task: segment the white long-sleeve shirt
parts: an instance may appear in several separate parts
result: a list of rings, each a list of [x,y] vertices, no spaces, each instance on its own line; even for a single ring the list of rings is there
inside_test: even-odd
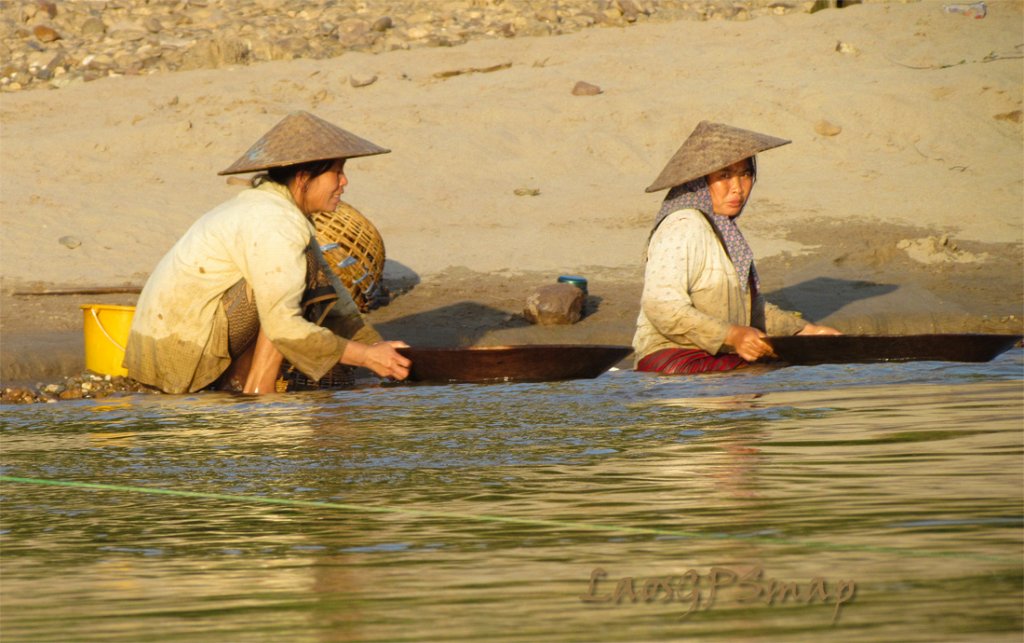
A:
[[[124,363],[131,378],[171,393],[192,392],[210,384],[230,365],[226,315],[221,304],[222,295],[242,278],[253,290],[261,328],[287,361],[312,379],[319,379],[338,362],[348,339],[302,318],[300,300],[306,288],[306,247],[317,237],[314,225],[300,212],[287,188],[268,181],[253,189],[248,189],[202,216],[159,262],[146,284],[137,303]],[[331,314],[345,318],[343,326],[379,339],[375,331],[364,323],[347,290],[335,279],[334,284],[340,298]]]
[[[795,315],[766,302],[761,294],[750,297],[750,292],[742,289],[737,271],[710,224],[700,210],[684,209],[667,215],[650,239],[641,303],[633,344],[637,361],[650,354],[666,348],[698,348],[712,354],[720,352],[731,324],[757,327],[771,335],[792,335],[808,323]]]

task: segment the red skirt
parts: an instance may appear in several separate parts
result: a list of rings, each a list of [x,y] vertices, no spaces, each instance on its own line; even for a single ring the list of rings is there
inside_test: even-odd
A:
[[[680,349],[663,349],[646,356],[639,361],[636,368],[637,371],[666,373],[667,374],[692,374],[704,372],[727,371],[747,366],[748,362],[737,355],[733,354],[712,355],[702,350],[696,349]]]

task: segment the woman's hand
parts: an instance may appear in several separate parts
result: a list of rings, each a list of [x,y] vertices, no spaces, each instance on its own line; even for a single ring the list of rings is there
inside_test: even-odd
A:
[[[411,361],[397,352],[397,348],[409,347],[404,341],[386,341],[378,342],[370,346],[354,341],[349,341],[341,358],[341,363],[354,366],[361,366],[369,369],[379,376],[398,380],[402,380],[408,377]]]
[[[797,333],[799,335],[841,335],[842,333],[836,329],[827,326],[808,323],[802,330]]]
[[[737,354],[746,361],[753,362],[760,358],[772,355],[773,351],[770,345],[762,338],[767,337],[763,331],[749,326],[732,325],[729,330],[725,339],[725,343],[734,349]]]
[[[409,346],[403,341],[383,341],[374,344],[368,348],[364,366],[375,372],[378,376],[402,380],[408,377],[411,361],[397,352],[396,348]]]

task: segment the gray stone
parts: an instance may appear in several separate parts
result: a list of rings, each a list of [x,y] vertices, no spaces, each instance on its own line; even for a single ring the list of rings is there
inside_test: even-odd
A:
[[[630,23],[635,22],[644,11],[636,0],[616,0],[622,15],[625,20]]]
[[[393,19],[389,16],[383,16],[374,21],[371,27],[372,30],[378,32],[382,32],[386,31],[394,26]]]
[[[103,70],[111,68],[114,65],[112,56],[105,54],[87,55],[81,62],[81,67],[93,70]]]
[[[51,70],[64,59],[61,51],[50,50],[52,51],[34,52],[28,56],[27,63],[30,69],[35,68],[47,68]]]
[[[559,22],[559,16],[557,10],[551,6],[538,10],[535,15],[537,19],[544,22],[553,23]]]
[[[142,69],[142,61],[138,59],[132,52],[126,51],[117,51],[113,57],[113,63],[115,68],[124,73],[136,73]]]
[[[337,40],[340,45],[347,49],[353,49],[370,46],[379,37],[380,32],[372,30],[369,22],[359,19],[348,19],[343,21],[338,25],[337,32]]]
[[[143,21],[143,25],[146,30],[151,33],[159,33],[163,28],[161,21],[155,16],[149,16]]]
[[[39,10],[43,12],[52,20],[57,16],[58,12],[56,3],[45,0],[37,0],[35,4]]]
[[[585,296],[581,289],[573,285],[565,283],[556,283],[540,287],[527,298],[523,313],[524,317],[532,323],[543,325],[566,325],[578,322],[581,317]]]
[[[248,48],[243,41],[228,37],[218,39],[203,40],[196,43],[185,52],[181,62],[181,69],[187,69],[214,68],[244,62],[248,55]]]
[[[142,24],[136,21],[122,20],[109,25],[106,32],[109,37],[116,40],[131,42],[145,38],[148,32]]]
[[[86,38],[101,37],[106,33],[106,26],[100,18],[90,16],[83,22],[80,31],[81,36]]]

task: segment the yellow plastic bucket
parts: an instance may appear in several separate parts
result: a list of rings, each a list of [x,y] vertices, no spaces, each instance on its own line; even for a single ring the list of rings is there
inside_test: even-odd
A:
[[[85,363],[86,369],[101,374],[108,374],[112,376],[124,376],[128,373],[122,366],[126,346],[135,309],[135,306],[88,304],[80,306],[84,315],[84,331]]]

